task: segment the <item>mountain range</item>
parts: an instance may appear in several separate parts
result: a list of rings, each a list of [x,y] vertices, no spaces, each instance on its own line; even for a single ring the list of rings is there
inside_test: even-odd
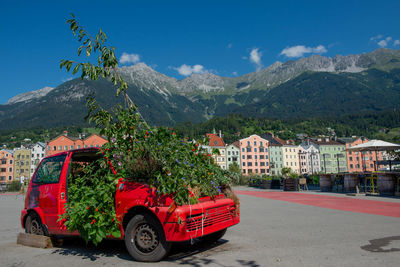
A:
[[[196,123],[218,116],[224,116],[231,113],[238,113],[246,116],[279,118],[284,119],[293,118],[330,117],[399,108],[400,104],[400,50],[395,50],[382,48],[371,52],[358,55],[336,56],[332,58],[315,55],[293,61],[277,62],[264,69],[238,77],[222,77],[211,73],[193,74],[181,81],[158,72],[143,63],[118,69],[129,85],[128,94],[138,106],[143,116],[153,125],[173,125],[187,121]],[[104,79],[93,81],[79,78],[61,84],[53,89],[49,87],[15,96],[5,104],[0,106],[0,129],[9,129],[39,126],[50,127],[85,124],[83,119],[87,111],[85,106],[86,98],[93,91],[100,103],[108,109],[123,99],[114,97],[115,89],[109,81]]]

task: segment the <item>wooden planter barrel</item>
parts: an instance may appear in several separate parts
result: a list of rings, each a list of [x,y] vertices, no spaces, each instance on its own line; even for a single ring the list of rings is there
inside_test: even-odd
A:
[[[348,173],[349,174],[345,174],[344,179],[344,191],[348,193],[354,193],[357,191],[356,188],[358,184],[358,174]]]
[[[271,189],[280,189],[280,180],[276,179],[273,179],[271,182]]]
[[[289,179],[284,179],[284,191],[299,191],[299,186],[298,179],[287,178]]]
[[[272,180],[262,180],[260,186],[261,188],[266,189],[271,189],[271,186]]]
[[[319,178],[320,187],[320,191],[323,192],[331,192],[332,190],[332,185],[331,174],[321,174]]]
[[[389,196],[390,196],[394,195],[395,189],[395,175],[388,173],[379,173],[377,177],[377,182],[378,190],[380,195]]]

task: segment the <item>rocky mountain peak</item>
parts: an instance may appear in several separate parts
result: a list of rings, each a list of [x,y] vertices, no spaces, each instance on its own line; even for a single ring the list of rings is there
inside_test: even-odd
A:
[[[51,87],[44,87],[44,88],[33,91],[28,92],[24,93],[18,95],[13,97],[7,101],[6,105],[15,104],[15,103],[24,102],[29,102],[35,99],[37,99],[45,96],[55,88]]]

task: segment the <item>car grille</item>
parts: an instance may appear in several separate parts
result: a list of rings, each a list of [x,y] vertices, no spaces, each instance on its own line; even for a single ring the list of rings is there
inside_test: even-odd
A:
[[[204,228],[217,224],[227,222],[231,220],[233,216],[230,211],[229,205],[225,205],[221,206],[212,208],[206,210],[205,213],[189,216],[188,217],[186,221],[187,225],[186,231],[189,232],[198,230],[202,228],[203,227]]]

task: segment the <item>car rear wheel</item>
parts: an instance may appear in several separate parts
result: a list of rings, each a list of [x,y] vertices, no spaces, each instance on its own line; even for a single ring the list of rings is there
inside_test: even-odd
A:
[[[216,232],[215,232],[211,234],[206,235],[202,237],[200,237],[200,239],[202,242],[213,243],[217,241],[222,238],[225,234],[227,230],[227,228],[224,229]]]
[[[170,249],[171,245],[170,243],[166,242],[165,235],[162,227],[158,221],[149,214],[138,214],[133,217],[128,224],[125,233],[125,241],[126,247],[129,253],[134,259],[138,261],[149,262],[154,262],[159,261],[166,256]]]
[[[48,233],[47,230],[42,223],[40,218],[36,213],[32,213],[27,217],[25,225],[25,232],[28,233],[38,235],[47,235],[48,237]]]

